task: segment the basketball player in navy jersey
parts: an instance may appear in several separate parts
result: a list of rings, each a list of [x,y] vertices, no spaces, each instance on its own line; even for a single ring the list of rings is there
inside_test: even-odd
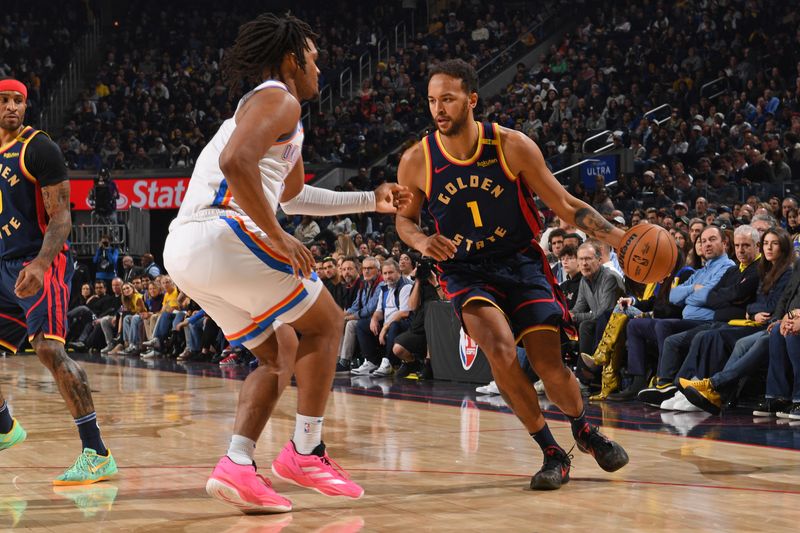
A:
[[[66,241],[72,227],[69,209],[70,189],[63,157],[57,146],[45,133],[23,124],[26,109],[27,87],[17,80],[0,80],[0,191],[2,198],[0,206],[0,345],[14,353],[27,336],[39,359],[50,371],[78,427],[83,450],[73,465],[53,481],[54,485],[84,485],[107,479],[117,472],[115,461],[101,439],[87,377],[83,369],[66,355],[64,347],[73,263]],[[11,417],[7,404],[0,393],[0,451],[25,441],[26,433],[17,420]]]
[[[398,173],[399,184],[408,186],[414,196],[410,205],[399,210],[396,224],[399,235],[406,243],[439,262],[440,280],[467,333],[476,341],[488,358],[496,382],[504,398],[544,452],[544,465],[531,479],[531,489],[554,490],[569,480],[570,456],[555,441],[540,410],[537,395],[516,360],[515,344],[521,341],[537,374],[543,381],[549,396],[569,418],[579,450],[591,454],[605,471],[617,471],[629,461],[623,448],[606,437],[586,421],[583,402],[576,378],[561,360],[560,329],[573,333],[567,306],[537,240],[542,227],[532,196],[537,195],[562,219],[617,248],[623,234],[585,203],[569,195],[548,170],[538,146],[524,134],[493,124],[475,122],[473,115],[477,100],[477,75],[472,67],[460,59],[441,62],[432,69],[428,89],[429,107],[437,129],[403,154]],[[418,226],[421,207],[425,200],[437,226],[435,235],[425,235]]]

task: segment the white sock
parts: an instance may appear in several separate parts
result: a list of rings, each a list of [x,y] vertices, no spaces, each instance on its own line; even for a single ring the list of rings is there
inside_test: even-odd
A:
[[[232,435],[227,455],[234,463],[241,465],[253,465],[256,442],[242,435]]]
[[[302,415],[298,413],[296,416],[296,422],[293,440],[297,452],[304,455],[309,455],[321,442],[321,434],[324,417],[311,417]]]

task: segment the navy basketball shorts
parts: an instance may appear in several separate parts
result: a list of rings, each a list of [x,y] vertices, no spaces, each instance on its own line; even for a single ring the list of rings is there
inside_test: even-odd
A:
[[[42,290],[30,297],[22,299],[15,296],[14,287],[20,272],[34,258],[0,260],[0,346],[15,353],[27,336],[30,341],[41,332],[45,338],[57,340],[64,343],[67,335],[67,314],[69,303],[71,281],[74,269],[71,257],[68,253],[61,252],[57,255],[49,269],[45,271]]]
[[[564,322],[565,311],[544,271],[541,258],[536,254],[518,254],[462,262],[450,262],[440,264],[441,273],[440,282],[452,303],[464,330],[468,333],[462,314],[464,307],[475,301],[485,301],[498,308],[506,316],[517,343],[530,332],[544,330],[559,332]]]

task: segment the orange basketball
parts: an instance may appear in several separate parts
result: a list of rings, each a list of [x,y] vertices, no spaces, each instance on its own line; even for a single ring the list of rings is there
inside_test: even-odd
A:
[[[642,283],[656,283],[662,281],[673,272],[678,255],[677,247],[673,238],[667,230],[660,226],[652,224],[638,224],[630,229],[625,233],[619,253],[620,263],[626,275],[633,280]]]

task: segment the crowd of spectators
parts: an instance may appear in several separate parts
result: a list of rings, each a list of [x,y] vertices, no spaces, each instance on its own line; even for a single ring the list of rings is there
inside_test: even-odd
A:
[[[634,172],[619,174],[615,183],[565,181],[571,192],[593,206],[622,229],[643,222],[662,225],[672,233],[681,252],[672,282],[642,287],[625,280],[613,251],[545,212],[549,229],[541,239],[582,334],[578,344],[564,343],[586,387],[597,387],[594,399],[639,400],[668,409],[717,411],[738,399],[740,380],[757,377],[758,368],[769,368],[766,402],[756,410],[771,415],[796,413],[793,389],[777,378],[795,364],[800,300],[792,266],[800,243],[800,222],[792,179],[800,175],[800,32],[796,31],[798,14],[762,0],[742,2],[593,2],[584,21],[529,69],[521,65],[514,80],[502,94],[482,103],[478,118],[521,130],[537,141],[552,169],[564,167],[589,135],[606,130],[615,149],[632,151]],[[238,24],[194,15],[145,46],[150,36],[141,25],[120,29],[93,94],[86,95],[61,147],[78,146],[73,163],[96,149],[91,165],[137,157],[141,166],[188,165],[239,98],[218,82],[217,65],[222,45],[229,42]],[[438,298],[435,275],[419,274],[419,260],[398,241],[391,217],[364,214],[326,218],[282,218],[283,227],[307,245],[318,260],[318,273],[346,315],[337,372],[376,377],[425,373],[424,305]],[[479,67],[535,20],[524,13],[501,13],[492,5],[465,4],[431,23],[360,86],[355,100],[337,103],[332,114],[314,117],[307,135],[305,161],[357,164],[360,170],[340,188],[363,191],[396,178],[397,158],[391,156],[383,167],[364,164],[430,123],[424,97],[428,67],[436,61],[465,54]],[[320,30],[321,68],[329,80],[393,26],[397,12],[380,11],[357,22],[356,38],[321,14],[308,19]],[[189,300],[166,307],[179,311],[155,322],[136,342],[158,355],[176,331],[188,327]],[[155,27],[173,25],[167,10],[146,23]],[[134,319],[122,319],[123,347]],[[123,309],[126,286],[112,282]],[[664,104],[667,112],[648,117],[645,112]],[[110,330],[100,319],[98,336]],[[184,162],[176,163],[175,154],[183,150]]]
[[[70,168],[96,170],[103,166],[116,170],[177,167],[191,168],[203,147],[224,120],[230,117],[242,92],[225,86],[220,78],[219,63],[225,47],[232,43],[240,24],[259,13],[259,6],[235,1],[235,10],[228,3],[224,16],[211,16],[221,9],[217,3],[201,2],[164,4],[152,1],[135,5],[110,32],[103,61],[90,86],[81,95],[59,141]],[[353,98],[337,99],[332,113],[313,114],[304,145],[305,162],[364,165],[428,125],[425,85],[430,64],[452,57],[469,57],[477,67],[522,37],[529,47],[537,40],[525,32],[538,18],[538,11],[498,9],[495,4],[464,3],[453,11],[433,18],[426,30],[411,34],[411,14],[398,5],[378,4],[368,7],[350,0],[339,0],[327,3],[293,7],[293,13],[309,22],[318,34],[320,87],[330,84],[335,95],[339,92],[339,73],[350,67],[354,74]],[[373,57],[373,74],[358,85],[359,59],[366,52]],[[395,26],[405,22],[406,45],[395,49]],[[390,39],[392,54],[376,62],[379,41]]]
[[[43,102],[52,92],[55,83],[65,72],[70,59],[70,54],[80,37],[84,35],[94,16],[87,3],[73,0],[62,3],[59,7],[59,17],[42,16],[52,8],[50,3],[36,0],[22,4],[16,3],[5,7],[0,26],[0,78],[14,78],[25,83],[28,89],[28,108],[26,114],[29,121],[35,121],[43,107]]]
[[[515,79],[502,94],[485,103],[485,118],[521,130],[537,141],[553,170],[565,167],[587,138],[605,129],[611,132],[606,141],[618,149],[631,149],[636,173],[621,175],[615,189],[577,182],[571,192],[610,213],[615,203],[625,212],[636,206],[670,207],[680,200],[692,206],[699,195],[712,203],[730,205],[747,194],[784,196],[784,184],[800,174],[800,36],[797,32],[798,13],[770,2],[755,0],[746,2],[662,2],[647,4],[632,2],[604,2],[557,45],[553,45],[530,70],[520,65]],[[645,117],[646,112],[666,103],[666,113]]]
[[[146,360],[160,355],[171,356],[179,360],[221,361],[231,354],[223,351],[226,343],[219,328],[191,299],[179,291],[168,275],[164,274],[151,253],[142,254],[138,267],[131,255],[124,255],[110,243],[110,238],[105,234],[101,239],[91,269],[76,261],[76,268],[73,280],[73,291],[68,314],[69,327],[68,346],[72,349],[82,351],[96,351],[105,356],[118,355],[140,356]]]

